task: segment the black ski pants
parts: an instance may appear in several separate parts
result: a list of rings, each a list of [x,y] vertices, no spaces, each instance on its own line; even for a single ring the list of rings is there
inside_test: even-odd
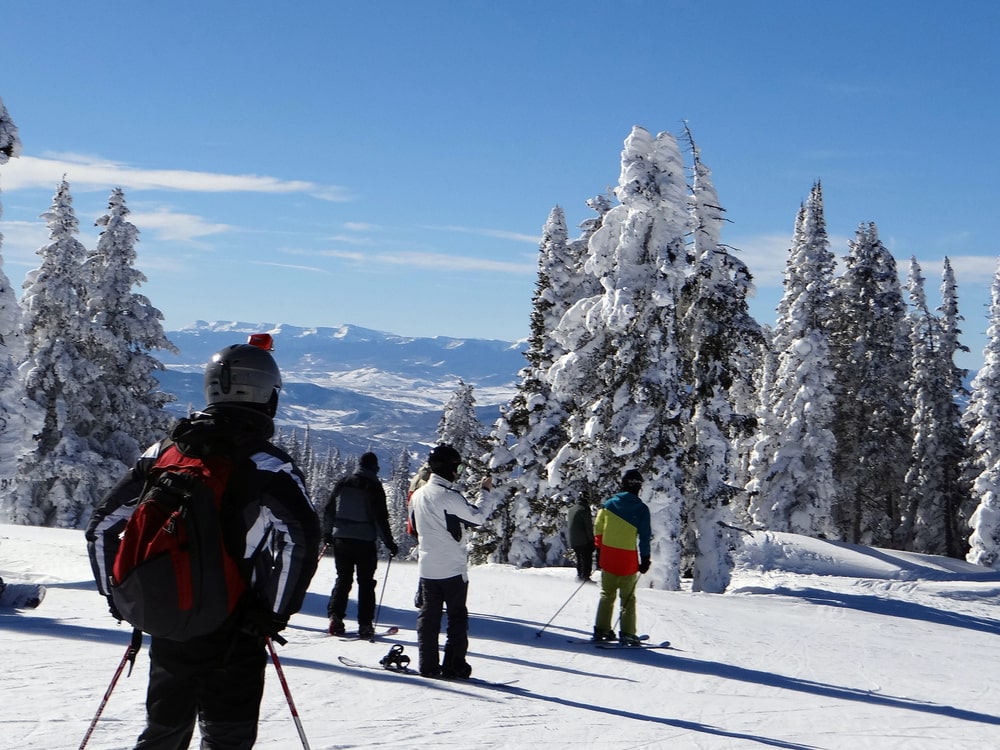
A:
[[[355,575],[358,583],[358,623],[361,628],[373,626],[376,604],[375,589],[376,585],[375,576],[378,559],[376,541],[342,538],[335,538],[333,544],[336,572],[336,578],[327,607],[328,616],[335,616],[341,620],[345,617],[349,597]]]
[[[588,544],[573,546],[576,562],[577,578],[580,580],[590,580],[593,570],[593,561],[595,550],[595,544],[592,542]]]
[[[200,729],[202,750],[249,750],[255,744],[267,656],[265,639],[229,629],[225,631],[183,642],[153,637],[149,649],[150,669],[146,701],[147,725],[137,741],[135,750],[184,750],[189,747],[196,718]]]
[[[462,575],[444,579],[431,579],[421,578],[422,606],[417,618],[417,629],[420,672],[425,674],[436,672],[439,666],[439,639],[443,610],[447,609],[447,627],[444,668],[453,670],[465,664],[468,648],[468,616],[467,603],[468,583]]]

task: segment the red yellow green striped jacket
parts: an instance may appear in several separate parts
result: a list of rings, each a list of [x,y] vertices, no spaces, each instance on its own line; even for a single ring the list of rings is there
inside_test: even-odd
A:
[[[648,558],[650,554],[651,529],[649,509],[635,494],[622,491],[607,500],[598,512],[595,522],[595,541],[598,550],[600,569],[616,575],[631,575],[638,572],[640,557]]]

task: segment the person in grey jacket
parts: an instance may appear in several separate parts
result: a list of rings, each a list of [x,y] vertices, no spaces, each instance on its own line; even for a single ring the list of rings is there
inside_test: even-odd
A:
[[[349,595],[356,575],[359,587],[358,600],[358,635],[362,638],[373,638],[374,631],[376,571],[378,558],[376,540],[381,539],[393,557],[398,553],[398,547],[393,539],[389,523],[386,496],[378,477],[379,465],[375,453],[367,452],[361,456],[358,470],[353,474],[340,480],[334,487],[325,511],[323,529],[325,542],[333,547],[336,569],[336,578],[327,607],[329,622],[328,630],[333,636],[346,634],[344,622]]]
[[[480,526],[484,519],[479,509],[467,502],[454,483],[461,472],[461,456],[451,445],[439,445],[430,452],[428,462],[432,473],[427,482],[413,493],[410,505],[411,532],[418,538],[418,570],[422,595],[417,624],[420,674],[431,677],[468,678],[471,674],[471,667],[466,660],[468,648],[468,561],[466,528]],[[443,660],[439,661],[439,639],[442,616],[447,609],[447,629]]]

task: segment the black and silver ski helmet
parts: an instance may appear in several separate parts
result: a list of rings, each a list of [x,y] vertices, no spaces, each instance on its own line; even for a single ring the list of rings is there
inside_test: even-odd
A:
[[[213,355],[205,370],[204,383],[205,400],[208,405],[224,403],[235,403],[267,407],[267,411],[273,415],[277,405],[277,397],[282,384],[279,368],[270,353],[260,346],[248,344],[237,344],[226,347]]]

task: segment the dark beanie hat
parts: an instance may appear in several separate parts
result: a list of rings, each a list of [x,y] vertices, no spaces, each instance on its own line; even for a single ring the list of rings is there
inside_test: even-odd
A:
[[[636,493],[643,483],[643,478],[640,472],[635,469],[630,469],[625,472],[622,478],[622,488],[627,491]]]
[[[365,469],[373,470],[377,472],[379,469],[379,465],[377,457],[373,452],[365,452],[360,459],[360,466]]]

